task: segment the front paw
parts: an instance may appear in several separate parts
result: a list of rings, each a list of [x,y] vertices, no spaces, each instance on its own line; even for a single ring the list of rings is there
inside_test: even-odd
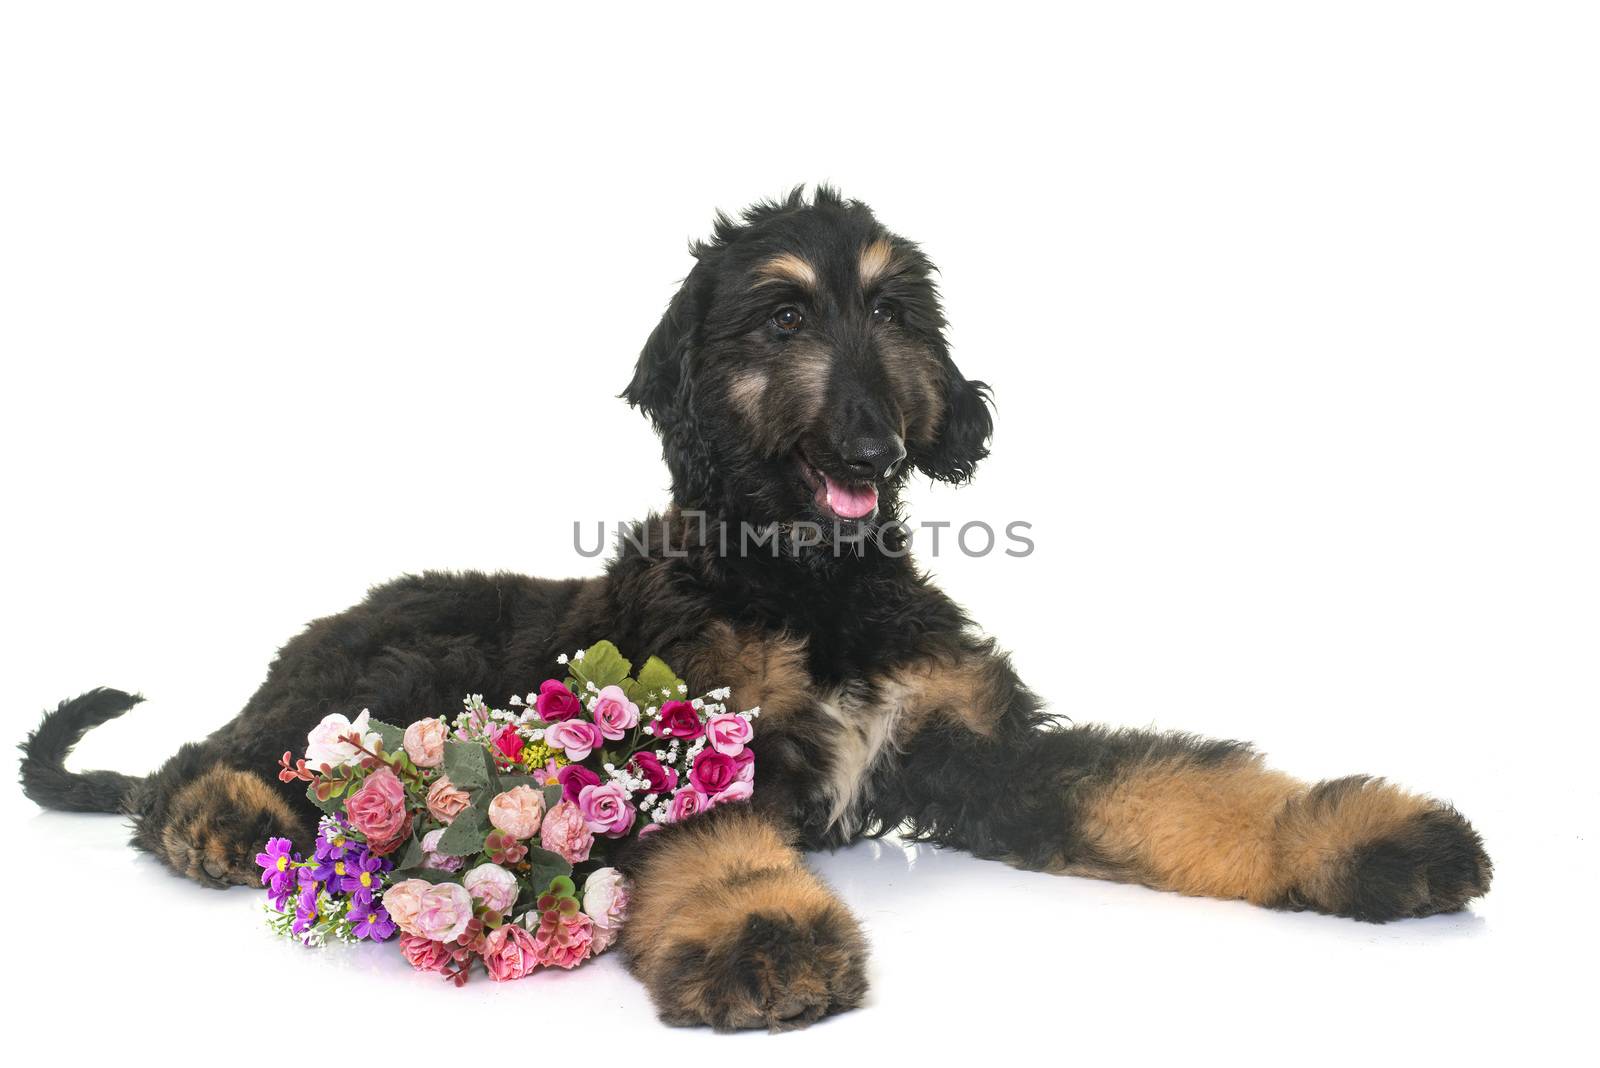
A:
[[[1450,806],[1401,792],[1379,781],[1361,778],[1321,784],[1308,799],[1308,807],[1334,847],[1282,903],[1290,907],[1315,909],[1371,923],[1458,911],[1489,890],[1493,868],[1480,837],[1467,820]]]
[[[708,1025],[718,1030],[764,1028],[775,1032],[803,1027],[823,1017],[858,1006],[865,994],[865,942],[853,917],[840,905],[832,904],[800,916],[777,907],[735,915],[651,953],[652,963],[642,970],[662,1021],[675,1026]]]

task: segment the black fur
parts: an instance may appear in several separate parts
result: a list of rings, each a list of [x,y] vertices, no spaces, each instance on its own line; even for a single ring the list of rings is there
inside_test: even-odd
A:
[[[19,747],[23,753],[20,777],[24,793],[41,806],[67,811],[112,813],[122,811],[128,796],[141,780],[115,771],[67,772],[64,761],[67,755],[90,729],[118,717],[143,700],[141,696],[103,687],[59,704],[56,710],[44,713],[39,726]]]

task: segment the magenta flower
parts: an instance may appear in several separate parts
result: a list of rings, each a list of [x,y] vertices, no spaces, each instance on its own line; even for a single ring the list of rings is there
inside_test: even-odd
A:
[[[255,860],[263,868],[261,881],[274,897],[284,897],[293,889],[297,881],[295,865],[298,858],[292,855],[292,842],[286,838],[277,837],[269,839],[263,852],[257,854]]]
[[[562,683],[551,678],[542,683],[534,706],[540,719],[547,723],[554,723],[570,719],[581,714],[582,707],[578,697]]]
[[[599,776],[594,771],[577,764],[570,764],[561,768],[556,775],[563,789],[562,796],[563,800],[576,803],[582,789],[586,786],[594,786],[600,783]]]
[[[614,782],[601,785],[591,785],[583,787],[579,794],[578,806],[590,832],[613,838],[625,836],[634,822],[635,813],[620,785]]]
[[[698,739],[705,730],[698,713],[689,701],[668,701],[662,706],[657,720],[654,725],[654,732],[658,737],[669,738],[677,738],[686,741]]]

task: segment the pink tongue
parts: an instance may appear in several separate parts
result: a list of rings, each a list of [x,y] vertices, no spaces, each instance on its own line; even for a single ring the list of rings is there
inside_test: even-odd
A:
[[[878,495],[876,487],[870,484],[853,487],[841,484],[824,474],[827,505],[838,515],[843,518],[859,518],[872,512],[876,506]]]

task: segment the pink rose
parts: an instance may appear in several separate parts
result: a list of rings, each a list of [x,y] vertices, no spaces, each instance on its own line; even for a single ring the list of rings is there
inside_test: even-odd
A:
[[[593,939],[593,924],[588,916],[580,912],[570,917],[562,917],[558,912],[555,919],[543,919],[533,937],[535,945],[534,952],[540,964],[571,969],[589,956]]]
[[[464,858],[444,854],[437,852],[438,843],[444,834],[445,828],[439,828],[425,834],[420,844],[424,854],[422,867],[452,873],[459,871],[464,863]]]
[[[707,735],[710,746],[718,752],[733,758],[742,752],[753,736],[753,730],[749,721],[740,716],[729,713],[719,713],[709,717],[706,724]]]
[[[515,903],[519,892],[518,881],[513,873],[495,863],[483,863],[469,870],[463,878],[463,885],[473,899],[490,909],[502,914],[508,912]]]
[[[534,936],[521,926],[507,923],[488,934],[481,956],[490,978],[495,981],[507,981],[519,979],[530,973],[539,963]]]
[[[633,824],[635,814],[620,785],[614,782],[603,784],[584,786],[580,792],[578,806],[590,831],[611,838],[624,837]]]
[[[598,785],[600,781],[599,776],[591,770],[576,764],[568,764],[559,770],[557,778],[563,789],[563,799],[576,803],[580,792],[585,786]]]
[[[519,840],[531,839],[538,830],[544,813],[544,798],[542,792],[527,785],[521,785],[494,796],[488,807],[488,817],[491,825]]]
[[[451,823],[460,812],[471,806],[471,798],[467,793],[455,787],[446,776],[442,776],[429,787],[426,797],[427,808],[433,817],[447,824]]]
[[[541,844],[544,848],[557,853],[570,863],[579,863],[587,859],[593,844],[593,837],[577,804],[563,800],[551,808],[543,819],[541,830]]]
[[[604,737],[611,740],[620,740],[638,723],[639,710],[637,705],[629,701],[620,686],[612,685],[601,689],[592,708],[593,719]]]
[[[433,884],[420,895],[415,923],[417,935],[439,942],[452,942],[464,933],[473,916],[473,901],[465,887],[452,883]]]
[[[737,778],[744,782],[752,782],[754,777],[755,754],[748,748],[733,758],[737,769]]]
[[[442,718],[418,720],[405,729],[403,744],[406,754],[418,768],[432,768],[441,765],[443,757],[443,747],[448,735],[448,727]]]
[[[709,797],[718,794],[738,778],[738,769],[733,758],[711,748],[699,752],[689,773],[689,781],[695,788]]]
[[[385,766],[370,774],[356,791],[346,800],[345,809],[351,825],[365,836],[371,853],[382,856],[391,852],[412,833],[412,818],[407,810],[404,785],[391,769]]]
[[[663,824],[652,822],[640,828],[638,835],[639,839],[656,833],[663,829]]]
[[[659,737],[674,738],[689,741],[700,737],[704,729],[698,713],[689,701],[667,701],[661,708],[658,719],[654,726],[654,733]]]
[[[710,802],[711,807],[726,803],[748,800],[753,794],[753,785],[750,781],[736,780],[718,794],[711,797]]]
[[[544,743],[552,748],[563,749],[568,759],[575,762],[585,760],[594,749],[602,746],[604,738],[599,727],[589,722],[578,720],[567,720],[555,724],[545,730]]]
[[[427,972],[443,971],[452,962],[452,954],[449,948],[442,943],[410,934],[403,934],[400,940],[400,947],[403,957],[417,970]]]
[[[648,792],[659,794],[668,793],[677,787],[678,777],[676,770],[664,767],[652,751],[640,751],[630,759],[629,766],[638,776],[646,781]]]
[[[572,718],[580,714],[582,710],[581,703],[576,695],[562,683],[551,678],[542,683],[534,705],[539,718],[546,723],[554,723]]]
[[[675,823],[696,815],[710,807],[708,798],[691,786],[684,786],[673,796],[666,821]]]
[[[421,895],[433,885],[424,880],[412,878],[402,881],[386,888],[382,895],[382,904],[397,927],[407,935],[419,936],[421,932],[416,923],[421,907]]]
[[[597,941],[601,930],[607,930],[614,934],[624,921],[629,900],[625,879],[617,868],[605,867],[591,873],[585,883],[581,910],[593,921]]]
[[[308,734],[305,758],[307,765],[315,770],[325,764],[334,767],[359,765],[366,756],[356,745],[343,739],[357,737],[363,747],[370,751],[375,750],[381,741],[380,736],[370,728],[370,711],[365,709],[353,721],[338,713],[329,714]]]

